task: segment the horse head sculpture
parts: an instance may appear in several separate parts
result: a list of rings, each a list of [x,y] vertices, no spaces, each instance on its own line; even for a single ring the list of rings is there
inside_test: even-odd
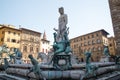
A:
[[[39,58],[43,61],[41,62],[47,62],[47,60],[48,56],[44,53],[43,52],[39,52],[37,58],[38,60]]]
[[[106,46],[104,49],[104,52],[103,52],[105,56],[109,56],[110,55],[109,50]]]
[[[22,54],[18,48],[14,48],[15,57],[18,58],[22,58]]]

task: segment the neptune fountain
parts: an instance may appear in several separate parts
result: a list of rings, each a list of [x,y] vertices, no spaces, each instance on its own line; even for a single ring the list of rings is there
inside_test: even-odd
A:
[[[119,70],[120,72],[120,68],[116,65],[119,65],[119,57],[110,56],[109,51],[108,53],[108,48],[105,48],[104,50],[104,54],[105,56],[109,56],[108,58],[113,57],[115,60],[115,62],[100,62],[94,63],[90,61],[92,55],[95,55],[91,53],[93,52],[86,52],[84,53],[85,55],[86,62],[82,64],[81,63],[77,63],[77,60],[72,56],[74,56],[72,50],[70,46],[70,41],[68,37],[69,31],[69,27],[67,27],[68,20],[67,18],[67,14],[64,14],[64,9],[65,8],[61,7],[59,9],[60,16],[58,20],[59,26],[58,24],[58,29],[54,28],[55,32],[53,33],[54,39],[53,47],[54,51],[49,55],[45,55],[44,53],[38,53],[38,59],[41,58],[43,62],[41,63],[40,63],[31,55],[28,56],[31,61],[31,64],[10,64],[6,61],[6,59],[4,60],[6,65],[5,68],[5,70],[7,74],[21,77],[25,79],[36,80],[42,80],[40,79],[47,80],[84,80],[113,80],[112,77],[115,80],[120,79],[119,74],[120,76]],[[20,52],[16,50],[15,49],[16,56],[12,56],[11,54],[11,57],[17,57],[18,55],[20,60],[22,56]]]

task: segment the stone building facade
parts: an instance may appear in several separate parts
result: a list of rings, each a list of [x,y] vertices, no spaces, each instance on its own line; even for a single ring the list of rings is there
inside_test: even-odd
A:
[[[20,48],[20,37],[21,31],[18,29],[14,28],[14,26],[10,25],[6,25],[0,24],[0,46],[2,46],[4,44],[8,45],[7,46],[10,50],[11,52],[13,49],[14,48]],[[4,54],[3,53],[3,55],[4,55]],[[6,55],[6,57],[7,57],[7,56]]]
[[[113,26],[115,37],[117,50],[117,55],[120,55],[120,0],[107,0],[109,1],[109,5],[111,13],[112,20]]]
[[[110,55],[116,55],[116,42],[114,37],[109,37],[108,39],[109,47],[108,45],[109,49]]]
[[[99,61],[101,57],[103,54],[103,50],[105,46],[108,46],[108,42],[107,35],[110,34],[103,29],[102,29],[94,32],[93,32],[80,36],[70,39],[70,44],[74,54],[76,55],[81,62],[85,61],[85,58],[83,53],[86,51],[91,51],[92,52],[92,56],[91,60],[94,61]]]
[[[40,52],[40,46],[41,48],[40,44],[41,38],[41,33],[31,30],[23,28],[20,28],[21,32],[21,41],[20,45],[21,53],[22,51],[24,58],[23,56],[23,60],[27,63],[31,62],[30,61],[28,57],[29,54],[32,54],[34,58],[37,58],[38,52]]]
[[[4,44],[7,44],[7,47],[11,49],[14,48],[20,48],[20,37],[21,31],[20,30],[10,26],[11,25],[0,25],[1,26],[0,29],[0,46]]]
[[[50,50],[51,46],[50,47],[50,42],[51,41],[47,40],[46,32],[44,32],[43,37],[41,40],[41,52],[45,53],[47,55]]]

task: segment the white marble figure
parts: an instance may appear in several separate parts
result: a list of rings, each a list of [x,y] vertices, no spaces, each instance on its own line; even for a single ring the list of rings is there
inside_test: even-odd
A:
[[[64,14],[64,8],[62,7],[60,8],[59,9],[60,16],[58,20],[59,23],[57,24],[59,24],[58,27],[59,25],[58,29],[54,29],[56,28],[53,29],[57,32],[57,37],[56,41],[58,42],[62,40],[63,37],[66,30],[67,26],[66,26],[68,22],[67,16],[68,15]]]

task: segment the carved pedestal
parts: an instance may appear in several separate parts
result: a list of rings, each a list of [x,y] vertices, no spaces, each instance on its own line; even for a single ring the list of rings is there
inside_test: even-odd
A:
[[[22,62],[21,58],[17,57],[16,59],[15,57],[15,64],[23,64],[23,60]]]
[[[109,58],[111,57],[107,56],[102,56],[101,60],[99,61],[102,62],[109,62]]]
[[[66,55],[65,53],[65,55],[61,54],[62,55],[55,55],[54,58],[53,63],[53,67],[58,70],[67,70],[71,68],[71,56],[70,55]]]

